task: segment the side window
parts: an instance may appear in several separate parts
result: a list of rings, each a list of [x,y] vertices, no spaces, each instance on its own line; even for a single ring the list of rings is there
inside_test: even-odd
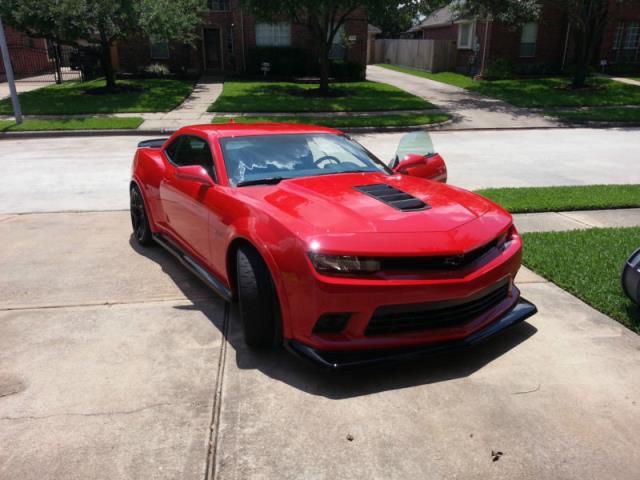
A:
[[[176,159],[176,156],[179,145],[183,137],[178,137],[165,149],[165,153],[170,161],[174,163],[175,163]]]

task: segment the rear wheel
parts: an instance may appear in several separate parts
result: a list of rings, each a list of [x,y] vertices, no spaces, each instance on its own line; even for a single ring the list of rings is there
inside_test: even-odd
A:
[[[237,253],[237,282],[240,314],[245,341],[248,346],[255,348],[267,348],[277,346],[281,336],[280,309],[274,285],[269,270],[261,256],[253,249],[246,247],[241,247]]]
[[[153,242],[152,233],[149,224],[143,198],[141,193],[137,186],[132,186],[130,192],[130,210],[133,233],[137,243],[143,246],[150,246]]]

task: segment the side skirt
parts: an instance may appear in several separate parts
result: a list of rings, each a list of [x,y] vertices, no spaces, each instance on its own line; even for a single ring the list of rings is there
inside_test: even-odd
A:
[[[211,289],[228,302],[232,302],[232,292],[203,267],[201,264],[187,254],[173,242],[159,234],[154,234],[153,237],[156,242],[174,256],[189,270],[206,284]]]

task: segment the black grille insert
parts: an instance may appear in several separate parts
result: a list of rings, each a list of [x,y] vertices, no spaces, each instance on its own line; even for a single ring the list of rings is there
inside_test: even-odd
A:
[[[381,261],[381,270],[387,272],[405,272],[449,270],[453,270],[465,268],[475,261],[482,257],[497,246],[497,239],[464,254],[447,256],[395,257],[382,257],[378,259]]]
[[[384,184],[371,184],[373,185],[356,186],[355,189],[380,201],[398,210],[405,211],[415,211],[424,210],[430,208],[427,204],[417,198],[390,185]]]
[[[374,313],[364,334],[368,336],[398,334],[426,330],[461,326],[470,322],[500,303],[508,296],[510,282],[506,281],[469,299],[461,300],[453,300],[414,305],[380,306]]]

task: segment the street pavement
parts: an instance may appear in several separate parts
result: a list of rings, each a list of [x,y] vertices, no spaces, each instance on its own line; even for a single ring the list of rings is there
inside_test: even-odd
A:
[[[500,100],[486,97],[462,88],[373,65],[369,65],[367,69],[367,79],[373,81],[392,85],[422,98],[430,102],[449,113],[453,116],[453,122],[445,128],[450,129],[489,128],[526,128],[549,127],[557,126],[558,122],[544,117],[538,113],[513,106]]]
[[[319,371],[282,351],[256,353],[242,343],[236,309],[218,299],[161,248],[140,249],[131,241],[128,211],[120,211],[126,198],[130,159],[137,137],[106,137],[48,140],[0,141],[0,204],[0,443],[0,479],[139,479],[458,478],[551,479],[597,478],[636,479],[640,466],[636,439],[640,426],[640,337],[524,268],[517,280],[524,296],[539,306],[538,315],[479,348],[466,353],[387,368],[335,374]],[[575,159],[577,166],[601,164],[573,182],[634,182],[632,131],[617,131],[607,138],[616,155],[607,162],[590,156],[585,145]],[[524,162],[519,169],[539,179],[551,164],[514,152],[502,162]],[[437,139],[454,159],[458,142],[478,142],[456,133],[455,139],[439,133]],[[571,220],[594,224],[603,221],[602,214],[577,214]],[[385,137],[369,137],[362,142],[386,147]],[[550,182],[566,179],[552,168]],[[593,130],[594,144],[606,139]],[[56,213],[64,210],[93,211]]]
[[[442,154],[448,166],[450,183],[469,189],[488,187],[640,183],[640,171],[637,154],[640,150],[640,129],[553,129],[547,130],[433,132],[432,136],[437,150]],[[0,213],[109,210],[128,208],[128,183],[133,153],[138,142],[150,137],[124,136],[99,136],[13,140],[0,139],[0,166],[4,167],[0,180]],[[384,161],[391,161],[403,133],[357,135],[353,136]]]

